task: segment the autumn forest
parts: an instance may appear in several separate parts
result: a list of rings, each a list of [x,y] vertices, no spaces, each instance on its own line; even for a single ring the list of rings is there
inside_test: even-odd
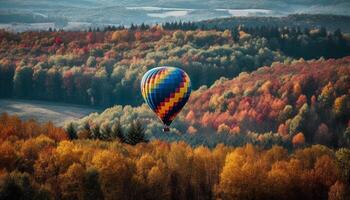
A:
[[[16,33],[0,29],[0,98],[82,105],[103,110],[76,120],[67,121],[63,127],[49,121],[41,122],[34,119],[25,119],[0,111],[0,199],[92,199],[165,199],[174,200],[181,199],[286,200],[302,199],[311,200],[350,200],[350,34],[339,30],[328,30],[323,27],[308,28],[296,26],[243,26],[223,27],[221,23],[170,22],[156,25],[109,26],[102,29],[91,28],[84,31],[67,31],[50,29],[46,31],[28,31]],[[167,133],[162,132],[163,124],[143,101],[140,89],[141,78],[148,70],[159,66],[174,66],[182,69],[191,77],[192,93],[188,102],[175,119]]]

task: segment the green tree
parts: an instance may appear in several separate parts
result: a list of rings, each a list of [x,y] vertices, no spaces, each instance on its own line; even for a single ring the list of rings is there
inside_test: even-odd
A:
[[[101,135],[101,139],[105,139],[106,140],[111,139],[112,132],[111,128],[108,124],[104,124],[101,128],[100,135]]]
[[[41,99],[45,99],[46,97],[46,91],[45,84],[47,71],[42,69],[38,69],[40,70],[36,70],[33,74],[33,96],[36,98]]]
[[[91,132],[91,137],[94,139],[99,139],[101,138],[100,127],[100,126],[96,124],[92,127]]]
[[[119,121],[115,123],[114,123],[112,127],[111,134],[112,134],[112,138],[117,138],[121,143],[125,143],[127,140],[123,132],[123,130],[121,125]]]
[[[96,63],[96,58],[93,56],[89,56],[89,57],[86,62],[86,65],[90,67],[95,67],[97,62]]]
[[[15,73],[14,66],[15,65],[4,63],[2,64],[0,61],[0,97],[9,97],[12,95],[13,85],[14,71]]]
[[[29,98],[31,95],[33,91],[32,90],[32,83],[33,69],[30,67],[22,67],[17,69],[15,74],[14,77],[14,93],[17,97],[24,98]]]
[[[51,69],[47,71],[46,78],[46,88],[47,94],[46,98],[49,100],[51,100],[58,101],[62,99],[62,77],[59,71],[55,68],[51,68]]]
[[[66,129],[68,136],[70,140],[73,140],[78,138],[77,136],[77,132],[74,127],[73,123],[69,123],[68,127]]]
[[[143,142],[147,142],[147,140],[145,136],[144,129],[142,126],[142,124],[137,120],[132,123],[130,128],[127,134],[127,143],[132,145],[136,145],[138,143]]]

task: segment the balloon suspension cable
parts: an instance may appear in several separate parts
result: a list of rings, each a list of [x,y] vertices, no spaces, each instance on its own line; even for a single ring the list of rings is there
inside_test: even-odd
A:
[[[164,132],[169,132],[170,130],[171,129],[167,126],[164,126],[163,131]]]

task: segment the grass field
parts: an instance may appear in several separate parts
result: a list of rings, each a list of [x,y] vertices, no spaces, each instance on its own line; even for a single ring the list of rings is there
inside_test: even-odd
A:
[[[57,103],[41,101],[22,100],[4,99],[0,99],[0,113],[6,112],[9,114],[13,114],[17,115],[22,119],[27,119],[32,118],[40,122],[52,121],[55,125],[60,126],[64,125],[65,121],[77,119],[87,115],[94,112],[98,112],[101,110],[94,108],[90,108],[86,106],[82,106],[69,104]]]

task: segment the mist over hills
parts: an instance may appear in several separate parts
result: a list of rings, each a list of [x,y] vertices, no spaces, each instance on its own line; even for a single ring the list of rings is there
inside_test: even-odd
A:
[[[101,27],[109,25],[129,25],[133,23],[139,24],[144,23],[150,24],[161,23],[168,21],[197,21],[216,18],[222,18],[236,16],[284,16],[297,13],[322,14],[349,15],[350,2],[344,0],[334,1],[329,0],[319,1],[312,0],[304,1],[295,0],[291,1],[281,0],[268,0],[256,1],[250,0],[246,1],[240,0],[235,0],[231,1],[227,0],[188,1],[178,0],[173,1],[157,0],[136,1],[124,0],[120,1],[110,0],[97,1],[95,0],[75,0],[71,1],[63,0],[56,1],[44,0],[25,0],[21,1],[17,0],[0,0],[0,28],[3,28],[17,31],[34,30],[45,30],[49,27],[62,28],[66,30],[79,29],[86,29],[89,27]],[[47,23],[33,26],[32,23]]]

